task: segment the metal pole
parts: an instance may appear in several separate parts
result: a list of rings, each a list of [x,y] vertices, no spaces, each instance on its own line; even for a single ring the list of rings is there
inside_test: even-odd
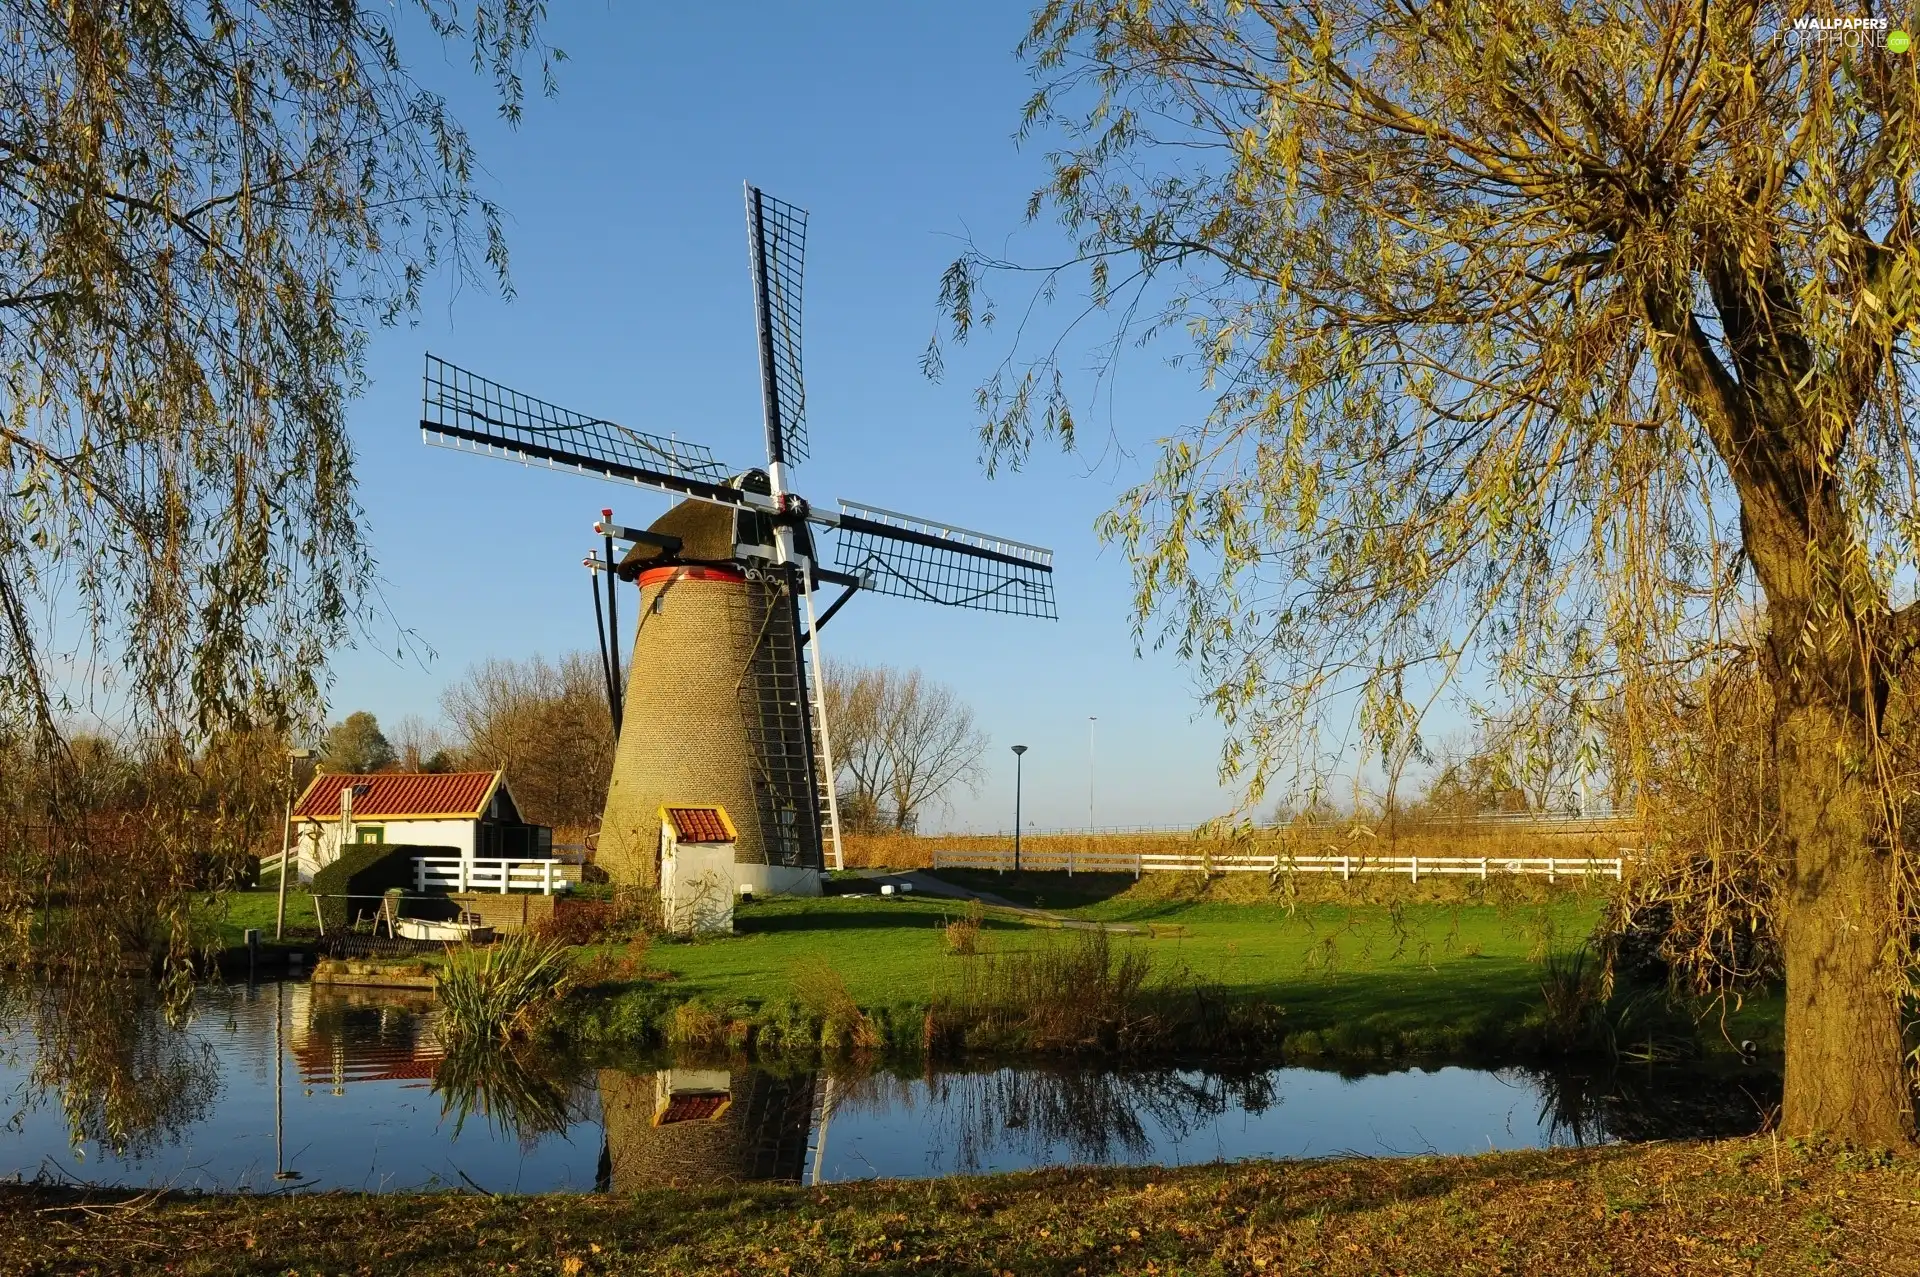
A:
[[[614,697],[613,726],[616,739],[621,732],[624,708],[624,690],[621,684],[620,639],[617,610],[617,594],[618,578],[613,553],[613,538],[610,531],[605,536],[605,551],[608,570],[608,584],[607,593],[609,640],[608,650]],[[605,526],[610,528],[612,523],[612,510],[604,507],[602,513],[606,520]]]
[[[611,718],[617,717],[619,711],[618,704],[619,699],[609,658],[609,638],[606,626],[601,591],[601,584],[597,577],[601,566],[597,555],[589,555],[584,562],[590,571],[590,583],[596,618],[596,628],[599,639],[602,671]]]
[[[1019,873],[1021,865],[1021,799],[1023,768],[1023,756],[1028,747],[1024,745],[1015,745],[1011,747],[1016,757],[1016,796],[1013,849],[1014,853],[1014,872]]]
[[[276,941],[283,939],[287,881],[290,868],[291,812],[294,799],[294,770],[296,762],[313,757],[314,750],[304,748],[292,748],[287,751],[288,762],[286,822],[283,832],[283,846],[280,864],[276,911]]]
[[[286,902],[286,891],[289,866],[291,835],[291,814],[293,798],[294,761],[290,755],[288,762],[288,773],[282,855],[280,859],[277,895],[275,941],[283,939]]]
[[[1095,725],[1098,716],[1089,716],[1089,833],[1092,834],[1095,828]]]

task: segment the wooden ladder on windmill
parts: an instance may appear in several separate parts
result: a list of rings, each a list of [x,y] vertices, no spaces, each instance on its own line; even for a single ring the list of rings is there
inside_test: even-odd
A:
[[[738,685],[756,774],[756,794],[764,829],[769,830],[769,856],[781,855],[776,846],[784,843],[788,854],[804,854],[803,864],[812,859],[789,839],[811,840],[817,832],[823,868],[841,868],[836,799],[831,788],[831,752],[822,714],[821,669],[816,653],[811,662],[797,651],[778,615],[791,606],[785,587],[770,583],[766,592],[743,592],[740,619],[751,656]],[[801,615],[811,616],[811,599],[801,592]],[[803,827],[798,814],[810,809],[813,825]]]
[[[824,696],[826,678],[811,589],[802,593],[809,639],[806,645],[808,670],[806,680],[815,769],[817,810],[821,829],[824,867],[837,871],[845,868],[837,803],[836,772]]]

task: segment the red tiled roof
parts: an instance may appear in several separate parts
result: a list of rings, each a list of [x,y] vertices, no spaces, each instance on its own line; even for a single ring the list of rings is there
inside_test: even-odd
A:
[[[665,1126],[689,1121],[712,1120],[724,1114],[730,1105],[731,1095],[725,1092],[673,1094],[655,1117],[654,1126]]]
[[[479,818],[502,774],[496,771],[442,774],[406,773],[384,773],[368,775],[322,774],[315,776],[294,808],[295,819],[334,820],[340,816],[340,792],[348,786],[363,787],[353,798],[354,820],[411,817]]]
[[[678,842],[689,843],[723,843],[736,841],[736,837],[722,808],[715,806],[687,807],[671,806],[666,809],[666,816],[673,824]]]

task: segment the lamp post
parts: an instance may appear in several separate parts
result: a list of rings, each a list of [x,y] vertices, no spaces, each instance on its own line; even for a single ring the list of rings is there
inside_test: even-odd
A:
[[[291,834],[291,812],[294,799],[293,789],[294,769],[296,762],[313,757],[313,750],[304,748],[288,749],[288,767],[286,817],[283,827],[283,848],[279,866],[275,937],[277,942],[283,938],[287,880],[289,871]]]
[[[1088,754],[1089,766],[1089,835],[1091,836],[1095,829],[1095,726],[1098,716],[1089,716],[1089,750]]]
[[[1017,874],[1020,870],[1021,820],[1021,796],[1023,757],[1028,747],[1022,744],[1012,746],[1012,751],[1016,757],[1016,796],[1014,830],[1014,870]]]

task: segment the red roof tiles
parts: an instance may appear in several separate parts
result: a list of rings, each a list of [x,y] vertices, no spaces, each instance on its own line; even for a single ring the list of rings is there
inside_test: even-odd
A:
[[[685,807],[670,806],[665,809],[666,816],[673,824],[678,842],[686,843],[724,843],[736,841],[736,836],[722,808],[715,806]]]
[[[341,790],[354,785],[353,819],[444,817],[474,819],[480,817],[502,773],[493,771],[442,774],[382,773],[369,775],[317,774],[294,808],[294,819],[338,820]]]
[[[726,1092],[673,1094],[656,1115],[654,1121],[654,1126],[664,1126],[690,1121],[713,1120],[723,1115],[730,1106],[731,1094]]]

